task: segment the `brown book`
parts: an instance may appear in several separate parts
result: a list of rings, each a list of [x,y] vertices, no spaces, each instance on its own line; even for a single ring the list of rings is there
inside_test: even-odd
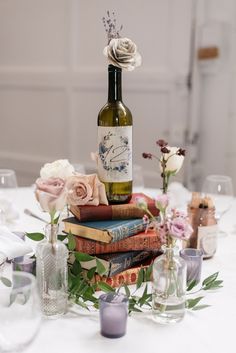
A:
[[[143,198],[147,203],[149,211],[155,216],[159,216],[159,211],[156,207],[153,199],[142,193],[134,193],[129,203],[125,204],[111,205],[103,205],[93,206],[89,205],[79,206],[70,206],[70,210],[76,218],[80,221],[110,220],[121,219],[142,218],[146,212],[138,207],[136,206],[137,198]]]
[[[97,241],[91,240],[86,239],[81,237],[75,237],[76,245],[76,251],[85,253],[93,255],[98,254],[107,253],[111,253],[141,250],[149,250],[160,249],[161,245],[159,236],[156,231],[152,230],[148,230],[147,232],[142,232],[114,243],[106,244]]]

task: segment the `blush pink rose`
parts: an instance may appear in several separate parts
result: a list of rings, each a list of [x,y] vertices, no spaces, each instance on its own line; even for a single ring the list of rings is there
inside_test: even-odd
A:
[[[67,199],[67,203],[70,205],[80,205],[78,206],[87,205],[92,205],[96,206],[102,204],[108,205],[107,196],[106,198],[105,188],[104,184],[100,182],[96,174],[87,175],[77,174],[79,175],[72,176],[67,179],[66,183]]]
[[[66,203],[65,183],[63,179],[59,178],[52,178],[46,179],[38,178],[36,181],[36,189],[35,191],[36,197],[40,204],[44,212],[50,212],[59,211],[63,209]]]
[[[188,240],[191,235],[193,231],[192,227],[191,226],[185,218],[181,217],[177,217],[170,221],[168,225],[169,233],[172,236],[179,239],[184,240]]]
[[[160,211],[164,211],[167,207],[169,203],[169,196],[168,198],[167,194],[161,194],[156,197],[156,206]]]

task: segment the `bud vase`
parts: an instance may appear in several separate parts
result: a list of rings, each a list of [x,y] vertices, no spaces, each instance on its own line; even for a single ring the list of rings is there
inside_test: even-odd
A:
[[[45,317],[50,318],[57,318],[66,313],[67,307],[67,301],[68,297],[67,293],[68,281],[67,265],[68,251],[65,245],[57,239],[58,229],[58,225],[48,224],[45,229],[45,233],[46,237],[45,240],[38,244],[36,251],[36,274],[40,299],[42,312]]]
[[[176,253],[178,248],[168,247],[163,248],[164,254],[156,258],[153,264],[153,280],[152,301],[153,319],[157,322],[163,324],[174,323],[182,320],[185,314],[185,303],[186,281],[186,266],[185,261]]]

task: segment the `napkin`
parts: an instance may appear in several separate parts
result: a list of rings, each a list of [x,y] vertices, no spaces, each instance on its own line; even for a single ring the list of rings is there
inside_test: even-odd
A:
[[[30,245],[25,242],[21,239],[17,235],[13,233],[5,226],[0,226],[0,252],[6,255],[6,256],[8,260],[12,260],[14,258],[21,256],[23,256],[33,251]]]
[[[10,201],[6,198],[4,196],[1,192],[0,194],[0,216],[4,217],[3,218],[2,222],[11,222],[19,218],[19,214],[14,207],[11,201]],[[1,218],[0,220],[1,222]]]
[[[180,183],[178,182],[171,182],[168,188],[168,192],[170,199],[170,206],[181,210],[187,207],[185,206],[190,202],[192,193]]]

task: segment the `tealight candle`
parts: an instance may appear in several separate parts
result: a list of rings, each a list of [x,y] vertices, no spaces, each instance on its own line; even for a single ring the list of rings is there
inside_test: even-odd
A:
[[[123,294],[110,293],[108,294],[104,294],[100,296],[99,301],[100,322],[101,326],[101,334],[106,337],[111,338],[118,338],[124,336],[126,332],[127,319],[128,315],[128,298]]]
[[[187,265],[187,281],[188,283],[194,280],[195,280],[197,285],[200,282],[201,278],[201,272],[203,255],[203,251],[199,249],[191,248],[185,248],[180,251],[180,255],[185,261]]]

